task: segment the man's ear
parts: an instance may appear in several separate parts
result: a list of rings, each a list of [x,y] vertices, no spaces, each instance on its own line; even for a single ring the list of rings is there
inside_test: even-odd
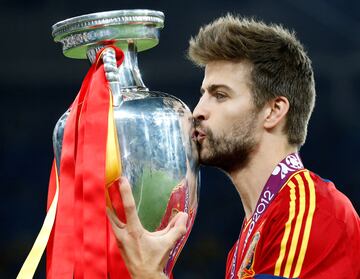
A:
[[[287,98],[283,96],[279,96],[274,99],[268,102],[265,112],[264,128],[269,129],[271,129],[278,125],[285,118],[290,106]]]

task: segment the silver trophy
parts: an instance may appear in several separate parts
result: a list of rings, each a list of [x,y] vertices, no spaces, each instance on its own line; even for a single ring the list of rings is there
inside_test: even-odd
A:
[[[159,31],[163,28],[164,20],[164,14],[158,11],[144,10],[120,10],[85,15],[72,18],[56,23],[53,27],[53,35],[55,42],[62,42],[64,55],[71,58],[82,59],[88,58],[93,64],[97,52],[105,47],[102,57],[104,64],[105,73],[113,94],[113,107],[122,164],[122,174],[127,177],[131,185],[139,217],[144,228],[150,231],[156,231],[164,228],[174,215],[180,210],[189,213],[188,234],[179,241],[171,253],[167,268],[170,271],[190,231],[197,210],[199,186],[198,155],[196,145],[191,137],[193,130],[193,122],[192,115],[189,109],[181,100],[168,94],[149,90],[143,83],[137,60],[137,52],[149,49],[157,45],[159,41]],[[53,140],[56,161],[60,164],[64,131],[69,111],[61,116],[54,129]],[[124,62],[120,67],[116,66],[115,51],[111,48],[106,48],[110,44],[120,48],[125,54]]]

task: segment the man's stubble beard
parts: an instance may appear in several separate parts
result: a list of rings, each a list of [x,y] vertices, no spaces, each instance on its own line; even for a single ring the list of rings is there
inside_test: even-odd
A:
[[[201,164],[219,168],[228,173],[234,170],[242,168],[247,165],[252,153],[256,148],[257,144],[255,133],[257,114],[256,112],[252,112],[245,120],[234,124],[228,133],[224,132],[223,134],[215,136],[210,128],[200,126],[202,130],[206,133],[206,137],[202,144],[198,144],[199,154],[199,159]]]

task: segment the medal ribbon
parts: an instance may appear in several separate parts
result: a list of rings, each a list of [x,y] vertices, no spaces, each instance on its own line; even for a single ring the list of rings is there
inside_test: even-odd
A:
[[[298,153],[292,153],[284,159],[276,166],[268,180],[265,185],[261,193],[256,205],[255,210],[249,222],[249,228],[245,238],[242,250],[238,258],[240,241],[240,236],[236,243],[236,248],[232,260],[230,274],[230,279],[235,278],[236,270],[237,260],[243,256],[246,247],[249,239],[257,222],[265,212],[280,190],[286,181],[296,172],[304,168]],[[244,229],[242,227],[241,231]]]

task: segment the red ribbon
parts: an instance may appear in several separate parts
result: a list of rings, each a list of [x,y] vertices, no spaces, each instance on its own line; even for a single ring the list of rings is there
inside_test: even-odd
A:
[[[87,74],[77,97],[71,107],[71,111],[66,122],[63,140],[59,179],[60,185],[58,207],[54,227],[49,242],[47,252],[47,279],[53,279],[61,278],[68,279],[78,279],[131,278],[122,259],[106,215],[105,182],[106,147],[108,131],[108,115],[111,95],[102,63],[100,51],[94,63]],[[118,48],[111,46],[115,51],[119,66],[124,58],[123,52]],[[52,174],[49,185],[49,200],[52,200],[54,179]]]

